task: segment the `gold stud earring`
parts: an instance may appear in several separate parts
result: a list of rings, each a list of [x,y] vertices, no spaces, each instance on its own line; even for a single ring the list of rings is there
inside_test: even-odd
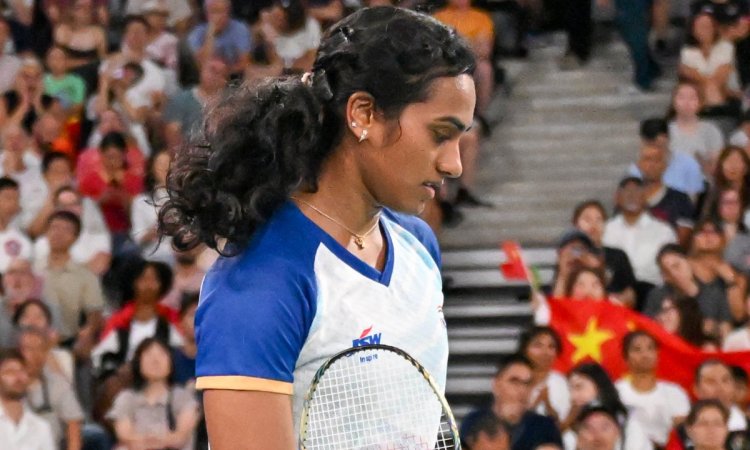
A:
[[[367,139],[368,130],[367,129],[363,129],[358,141],[360,143]]]

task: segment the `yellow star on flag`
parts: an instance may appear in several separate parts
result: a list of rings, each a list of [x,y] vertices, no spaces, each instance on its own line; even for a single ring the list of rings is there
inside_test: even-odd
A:
[[[569,335],[568,338],[575,348],[575,351],[572,357],[572,363],[575,364],[587,357],[591,357],[595,361],[600,363],[602,359],[601,350],[601,346],[607,341],[614,337],[614,333],[608,330],[602,330],[598,328],[597,318],[594,317],[589,319],[585,331],[581,334]]]

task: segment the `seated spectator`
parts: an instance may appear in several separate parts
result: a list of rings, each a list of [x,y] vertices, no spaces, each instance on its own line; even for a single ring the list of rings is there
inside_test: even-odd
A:
[[[686,46],[682,50],[680,55],[679,76],[695,84],[700,89],[699,94],[704,100],[707,107],[724,105],[731,98],[737,96],[738,85],[731,83],[732,75],[735,70],[735,54],[733,45],[721,38],[716,20],[710,13],[700,13],[693,17],[688,26],[689,33]]]
[[[175,348],[173,357],[174,367],[175,382],[181,385],[193,386],[196,377],[195,370],[195,360],[197,353],[197,345],[195,339],[195,332],[194,321],[199,299],[198,292],[188,293],[183,295],[179,311],[179,326],[183,340],[182,346]]]
[[[175,385],[173,379],[173,365],[169,347],[157,338],[148,338],[141,342],[136,349],[132,362],[133,383],[131,388],[120,392],[116,398],[111,410],[107,413],[107,418],[113,421],[118,442],[130,448],[170,448],[187,450],[193,448],[195,429],[199,419],[197,402],[189,391]]]
[[[149,158],[148,169],[145,180],[145,192],[140,193],[133,198],[130,214],[131,229],[130,233],[131,239],[139,246],[141,257],[161,261],[171,265],[174,261],[171,245],[171,238],[167,237],[160,240],[157,229],[158,221],[158,211],[168,197],[166,189],[166,182],[167,174],[172,157],[168,151],[160,151]],[[179,306],[176,301],[171,307],[176,308]]]
[[[562,342],[558,334],[552,328],[541,326],[534,326],[522,334],[519,346],[519,352],[528,358],[533,366],[533,378],[530,398],[531,409],[539,414],[551,417],[557,422],[567,417],[570,407],[570,401],[566,378],[552,368],[555,361],[562,351]]]
[[[22,356],[17,350],[0,350],[0,434],[3,438],[4,445],[13,450],[45,450],[57,448],[49,424],[43,419],[32,411],[25,401],[29,383],[29,376]]]
[[[74,8],[76,4],[76,0],[45,0],[43,5],[46,17],[53,26],[57,25],[66,18],[65,15],[70,13]],[[94,0],[91,2],[95,11],[93,21],[104,26],[110,23],[110,18],[107,0]]]
[[[58,448],[77,449],[82,448],[82,424],[84,420],[84,413],[81,406],[71,385],[65,378],[47,368],[47,362],[50,356],[50,345],[47,334],[43,331],[31,328],[21,329],[18,339],[18,348],[24,359],[30,382],[27,394],[27,401],[32,410],[43,418],[49,424],[52,431],[54,441],[58,444]]]
[[[575,431],[575,426],[578,419],[586,409],[598,405],[608,409],[614,413],[618,419],[623,435],[618,437],[617,441],[625,444],[618,448],[625,450],[647,450],[653,447],[646,437],[642,426],[636,418],[629,417],[627,409],[620,399],[618,392],[607,374],[601,366],[595,363],[584,363],[573,368],[568,375],[568,384],[571,397],[571,411],[561,424],[564,446],[565,450],[574,450],[578,448],[577,444],[578,438]]]
[[[735,403],[745,414],[747,417],[748,395],[750,391],[750,386],[748,386],[750,379],[746,370],[740,366],[734,365],[729,368],[731,369],[734,382],[735,392]]]
[[[745,240],[748,233],[748,229],[744,221],[745,201],[741,192],[731,186],[716,190],[715,199],[709,207],[709,216],[721,223],[724,236],[728,249],[735,240],[740,241]]]
[[[728,434],[728,413],[725,407],[718,400],[699,400],[692,407],[686,421],[686,433],[694,450],[724,450]]]
[[[510,442],[508,434],[500,420],[493,415],[488,414],[480,417],[475,421],[471,423],[469,427],[465,427],[465,431],[461,435],[462,447],[471,450],[489,450],[493,449],[500,450],[506,450],[510,449]],[[541,448],[538,445],[536,449]]]
[[[8,21],[4,17],[0,16],[0,92],[5,92],[13,89],[16,77],[21,67],[21,61],[19,57],[7,51],[7,44],[12,42],[10,27]]]
[[[46,237],[49,243],[50,253],[43,273],[45,281],[43,295],[46,301],[59,308],[61,313],[60,336],[63,345],[74,348],[79,359],[88,359],[88,355],[102,322],[102,312],[104,304],[101,288],[98,278],[90,271],[72,261],[70,250],[81,232],[81,220],[74,214],[67,211],[57,211],[50,216]],[[81,317],[86,318],[81,326]]]
[[[672,428],[683,421],[688,414],[690,407],[690,401],[686,392],[677,384],[657,379],[656,370],[658,362],[658,345],[655,339],[644,331],[634,331],[627,334],[622,341],[622,347],[623,357],[627,365],[628,376],[618,381],[615,386],[624,405],[628,408],[629,414],[643,426],[644,433],[647,439],[659,447],[663,447],[666,443]]]
[[[703,331],[704,318],[697,300],[694,297],[666,296],[661,299],[661,304],[660,309],[656,312],[655,319],[662,327],[666,331],[671,334],[679,337],[688,343],[696,347],[701,348],[706,351],[715,351],[719,348],[712,349],[711,346],[720,339],[714,335],[707,336]]]
[[[321,27],[317,20],[308,16],[304,3],[300,0],[275,0],[273,6],[267,10],[262,12],[258,32],[261,41],[255,45],[261,47],[266,65],[262,66],[257,64],[249,65],[246,74],[246,80],[268,76],[279,76],[285,73],[303,73],[311,70],[321,38]]]
[[[146,50],[149,59],[154,62],[165,70],[165,75],[170,83],[177,83],[178,46],[179,42],[178,38],[168,30],[168,20],[170,13],[166,0],[150,0],[143,3],[139,14],[143,16],[149,26],[148,44]]]
[[[328,28],[345,17],[344,2],[341,0],[313,0],[308,2],[307,3],[308,13],[321,24],[324,29]],[[413,0],[406,0],[400,3],[401,6],[408,9],[410,4],[414,4]]]
[[[506,425],[514,450],[532,450],[543,444],[552,444],[562,445],[561,436],[553,420],[535,413],[529,410],[529,398],[532,379],[532,366],[530,361],[524,356],[516,354],[505,357],[500,363],[492,384],[493,400],[492,404],[488,407],[475,410],[467,415],[461,425],[461,435],[469,435],[468,430],[472,429],[477,422],[487,416],[495,416]]]
[[[713,286],[725,292],[732,320],[737,323],[744,321],[747,314],[745,302],[745,296],[747,292],[747,280],[728,264],[723,258],[725,243],[720,224],[710,219],[706,219],[698,223],[692,236],[689,257],[692,268],[696,278],[704,284]],[[727,330],[720,330],[722,338]]]
[[[720,129],[712,122],[700,119],[698,115],[702,107],[702,97],[701,92],[695,84],[683,81],[678,83],[673,92],[671,105],[669,131],[670,147],[673,152],[682,152],[694,157],[700,163],[706,177],[711,177],[715,170],[715,164],[719,153],[724,147],[724,138]]]
[[[227,84],[229,74],[227,65],[220,58],[214,58],[202,64],[199,77],[199,85],[184,89],[176,93],[167,101],[163,115],[165,126],[165,136],[167,148],[171,149],[176,148],[189,138],[191,132],[202,125],[204,108]]]
[[[41,160],[47,152],[54,151],[61,152],[74,159],[76,149],[70,137],[66,135],[63,128],[63,124],[57,116],[51,113],[44,113],[35,121],[32,127],[29,149]]]
[[[644,299],[648,291],[654,285],[660,284],[661,278],[656,262],[656,256],[658,251],[664,244],[676,242],[676,235],[669,225],[655,218],[648,212],[643,181],[634,177],[629,177],[622,180],[619,184],[616,197],[616,205],[620,213],[607,222],[602,240],[604,245],[620,249],[624,251],[633,267],[636,279],[639,283],[636,290],[638,299]]]
[[[203,279],[206,271],[198,265],[198,258],[205,249],[204,245],[185,251],[179,251],[173,250],[175,263],[173,267],[174,273],[174,280],[172,288],[169,292],[160,303],[176,310],[180,310],[181,301],[185,294],[196,293],[200,291]]]
[[[19,307],[26,301],[32,298],[39,298],[41,291],[41,284],[32,273],[30,261],[22,258],[16,258],[11,261],[1,279],[2,285],[0,299],[0,348],[14,346],[13,335],[14,331],[13,328],[12,319]]]
[[[738,128],[730,135],[729,141],[729,145],[742,148],[747,149],[750,142],[750,111],[746,111],[743,115],[740,123]]]
[[[697,400],[696,404],[706,400],[718,401],[729,413],[727,424],[729,435],[725,441],[730,442],[733,434],[741,437],[747,432],[747,419],[740,409],[734,402],[734,385],[731,370],[726,364],[718,360],[710,359],[703,362],[696,370],[693,390],[694,395]],[[666,450],[686,450],[692,446],[691,439],[687,433],[687,425],[692,421],[688,418],[685,423],[678,426],[672,431]]]
[[[86,149],[79,156],[76,168],[79,180],[91,171],[101,171],[101,153],[98,149],[104,136],[112,132],[117,132],[124,135],[127,143],[126,161],[129,169],[138,173],[143,173],[145,164],[145,154],[150,154],[150,144],[143,128],[131,127],[127,125],[121,113],[114,109],[110,108],[102,112],[91,133],[86,145]]]
[[[20,212],[20,191],[19,184],[11,178],[5,177],[0,177],[0,274],[4,273],[13,259],[20,258],[31,259],[32,255],[32,244],[28,237],[14,224]]]
[[[661,248],[657,256],[657,261],[665,283],[649,292],[643,312],[653,318],[658,318],[659,314],[672,312],[669,308],[684,299],[694,299],[700,308],[700,315],[703,319],[702,324],[702,333],[708,336],[725,336],[731,327],[732,317],[725,287],[719,283],[707,283],[697,276],[693,266],[686,252],[679,246],[672,244]],[[669,328],[684,329],[680,325],[676,325],[671,322]],[[672,299],[672,304],[664,305],[664,299]],[[671,316],[662,319],[670,320]],[[685,312],[681,306],[679,310]],[[687,319],[695,318],[691,315]],[[689,339],[694,344],[698,343]]]
[[[82,78],[78,75],[68,71],[67,57],[64,50],[60,47],[53,47],[47,52],[46,63],[48,71],[44,76],[44,92],[59,102],[65,117],[78,117],[82,111],[86,93],[86,85]]]
[[[447,6],[435,12],[433,17],[454,29],[469,42],[477,59],[477,66],[474,73],[474,77],[476,84],[477,100],[476,111],[480,116],[484,114],[492,99],[495,84],[494,77],[494,69],[492,61],[492,54],[494,43],[494,25],[488,13],[471,5],[471,0],[449,0]]]
[[[748,322],[743,326],[738,328],[728,333],[723,342],[722,349],[724,351],[743,351],[750,350],[750,322]]]
[[[665,146],[650,145],[641,145],[639,157],[637,165],[644,183],[644,188],[649,211],[653,217],[670,224],[676,232],[679,242],[684,245],[688,241],[693,225],[694,209],[690,198],[684,193],[665,186],[663,179],[667,166],[668,150]]]
[[[688,153],[672,151],[669,136],[669,126],[666,120],[659,118],[644,119],[640,125],[640,136],[642,146],[656,146],[664,149],[667,161],[667,165],[662,177],[663,184],[670,188],[685,193],[693,199],[699,194],[705,190],[702,168],[695,158]],[[633,164],[629,170],[629,174],[638,177],[643,177],[637,165]]]
[[[91,0],[73,0],[68,3],[69,10],[58,10],[59,6],[47,12],[57,18],[54,22],[53,37],[54,43],[64,51],[67,57],[66,69],[79,76],[84,80],[86,87],[86,92],[95,92],[97,84],[98,76],[97,72],[100,61],[104,60],[107,54],[108,46],[106,32],[103,25],[107,22],[101,21],[96,17],[97,13]],[[101,14],[101,5],[98,9]]]
[[[719,191],[729,188],[734,189],[741,193],[742,199],[750,199],[750,159],[744,151],[737,147],[726,147],[720,153],[717,160],[716,169],[713,178],[713,188],[699,199],[698,206],[700,208],[699,212],[704,216],[711,213],[711,208],[716,202]]]
[[[617,444],[623,440],[623,430],[620,423],[621,419],[616,412],[612,411],[605,407],[601,406],[591,405],[583,409],[576,420],[574,427],[577,433],[577,450],[616,450],[623,447]]]
[[[613,247],[601,246],[605,223],[608,218],[604,207],[598,200],[589,200],[578,204],[574,210],[571,223],[579,230],[586,234],[597,248],[604,254],[604,268],[607,273],[611,274],[606,287],[608,296],[622,304],[632,308],[635,304],[635,286],[636,282],[632,267],[626,254],[621,250]]]
[[[125,138],[121,133],[111,132],[102,139],[99,149],[102,157],[102,171],[88,172],[79,180],[79,187],[82,194],[90,197],[97,201],[106,221],[107,226],[113,237],[113,253],[116,255],[126,250],[125,246],[128,239],[131,225],[129,212],[131,207],[133,197],[142,191],[142,179],[139,173],[128,167],[126,162],[127,146]]]
[[[75,362],[70,351],[59,347],[59,335],[54,326],[54,320],[59,320],[59,310],[53,313],[51,305],[37,299],[32,298],[25,301],[18,306],[12,317],[13,326],[15,331],[26,329],[31,329],[43,332],[46,336],[49,350],[45,368],[64,378],[70,384],[75,386],[74,369]]]
[[[36,154],[29,150],[29,138],[24,129],[18,125],[9,124],[2,131],[3,143],[3,149],[0,155],[0,175],[9,177],[16,181],[19,185],[20,201],[21,209],[17,225],[25,230],[28,225],[29,218],[33,213],[33,206],[36,198],[44,195],[44,184],[40,167],[40,161]]]
[[[231,5],[229,0],[207,0],[204,5],[205,13],[207,22],[194,27],[188,36],[187,41],[196,61],[200,64],[214,57],[220,57],[228,66],[231,74],[242,74],[250,62],[250,53],[252,44],[250,31],[244,23],[231,17]]]
[[[141,261],[134,265],[132,282],[126,289],[124,296],[127,300],[124,307],[114,313],[107,321],[100,341],[92,352],[92,360],[95,369],[103,378],[114,372],[130,360],[140,342],[149,337],[157,337],[173,347],[179,347],[183,342],[178,326],[177,312],[158,303],[169,290],[172,282],[172,272],[164,263]]]
[[[59,189],[54,196],[53,211],[67,211],[76,215],[80,220],[82,225],[81,232],[70,250],[72,261],[85,267],[98,276],[102,276],[109,269],[112,255],[111,237],[107,229],[102,215],[97,205],[90,200],[85,198],[72,187],[67,186]],[[45,265],[50,252],[49,242],[45,236],[40,236],[34,244],[35,265],[39,271]]]
[[[22,60],[21,67],[17,74],[13,90],[5,91],[0,98],[0,126],[4,127],[10,124],[22,126],[28,133],[32,132],[32,127],[39,117],[46,112],[53,112],[60,113],[59,105],[54,98],[44,93],[43,70],[41,63],[36,58],[28,56]]]
[[[154,0],[128,0],[125,12],[125,16],[140,15],[146,17],[150,11],[154,11],[154,4],[160,10],[167,11],[165,24],[167,28],[173,30],[180,36],[186,35],[193,20],[193,12],[192,7],[193,3],[188,0],[157,0],[155,3]]]
[[[557,254],[558,256],[554,279],[552,283],[551,295],[554,297],[561,297],[565,296],[569,289],[568,280],[571,274],[578,269],[583,267],[594,268],[601,268],[603,264],[599,250],[588,236],[582,232],[577,230],[572,230],[565,233],[559,241]]]

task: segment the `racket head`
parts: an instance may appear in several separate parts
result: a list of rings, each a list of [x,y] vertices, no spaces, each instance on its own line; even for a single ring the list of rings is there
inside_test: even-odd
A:
[[[377,344],[347,349],[329,358],[317,371],[306,394],[300,419],[299,447],[304,450],[366,449],[371,450],[403,449],[408,450],[455,450],[461,448],[457,426],[449,406],[433,378],[423,366],[406,352],[393,346]]]

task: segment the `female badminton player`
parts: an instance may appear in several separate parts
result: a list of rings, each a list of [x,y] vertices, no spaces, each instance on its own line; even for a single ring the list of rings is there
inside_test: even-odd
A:
[[[329,357],[349,347],[378,343],[399,347],[420,361],[444,390],[448,348],[442,309],[443,301],[437,241],[425,223],[415,217],[438,192],[444,179],[461,175],[459,139],[472,122],[475,104],[474,59],[468,45],[449,29],[427,16],[390,6],[360,10],[332,27],[324,36],[311,73],[303,77],[278,78],[233,89],[208,113],[202,132],[177,154],[168,179],[169,198],[160,214],[161,228],[182,249],[205,243],[223,254],[205,277],[196,318],[197,358],[197,387],[203,390],[209,438],[213,450],[290,450],[296,448],[296,433],[303,397],[317,368]]]

